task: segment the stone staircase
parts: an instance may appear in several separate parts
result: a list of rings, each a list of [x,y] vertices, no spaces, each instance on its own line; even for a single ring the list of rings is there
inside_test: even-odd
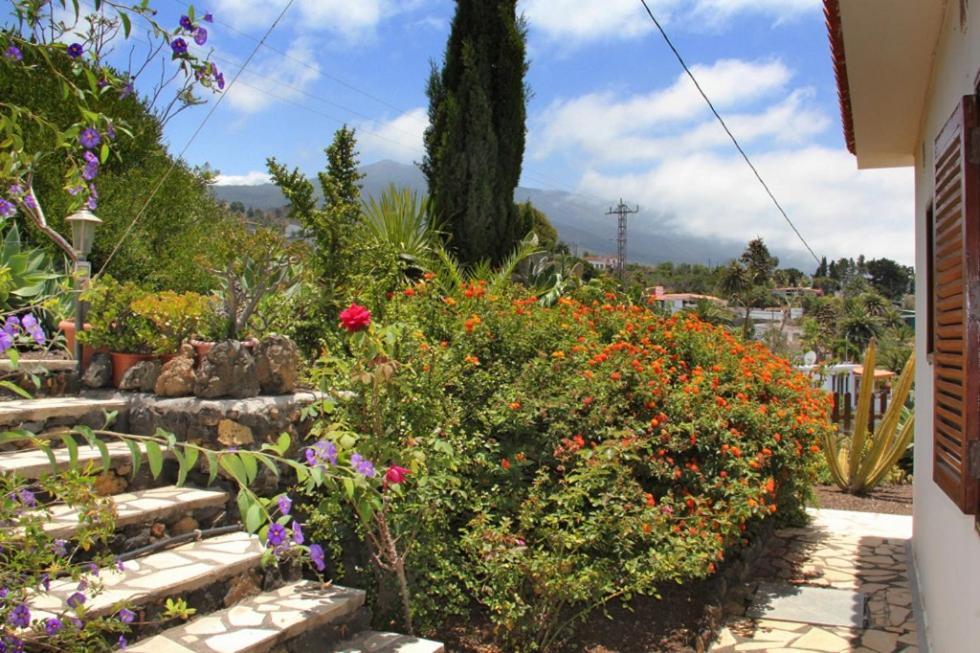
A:
[[[97,486],[103,494],[110,494],[117,514],[117,537],[109,546],[124,561],[119,567],[98,570],[101,591],[86,602],[87,616],[94,617],[111,614],[122,602],[142,615],[140,621],[152,621],[161,614],[167,598],[181,598],[198,611],[191,619],[162,631],[142,628],[131,637],[127,651],[142,653],[442,653],[443,644],[411,637],[367,630],[370,618],[363,591],[298,579],[283,579],[278,570],[262,568],[263,543],[227,519],[235,498],[225,489],[168,486],[165,472],[158,481],[137,481],[121,492],[112,484]],[[126,410],[126,400],[117,396],[65,397],[0,402],[0,430],[28,429],[41,435],[53,425],[104,419],[103,412]],[[34,480],[53,471],[48,455],[36,449],[0,450],[0,472]],[[78,584],[54,580],[48,592],[36,594],[30,605],[35,620],[61,611]],[[71,540],[83,516],[67,506],[52,506],[46,530],[56,537]],[[131,452],[122,442],[109,442],[107,446],[115,479],[132,472]],[[102,455],[97,448],[78,445],[77,460],[101,471]],[[63,469],[70,463],[67,448],[53,448],[56,468]],[[159,545],[166,535],[177,536],[174,547],[160,549]]]

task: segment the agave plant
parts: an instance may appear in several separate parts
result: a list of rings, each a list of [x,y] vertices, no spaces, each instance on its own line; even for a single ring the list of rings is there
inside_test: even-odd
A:
[[[892,390],[891,402],[883,417],[873,430],[869,428],[870,413],[872,406],[877,343],[872,339],[865,355],[862,382],[858,399],[854,430],[849,442],[841,443],[833,434],[825,435],[823,449],[834,481],[845,492],[856,494],[865,493],[882,481],[906,452],[914,433],[914,412],[905,408],[912,387],[915,365],[914,354],[910,357]]]
[[[499,292],[512,283],[521,263],[540,251],[536,235],[532,232],[516,246],[511,255],[495,269],[488,261],[482,261],[467,271],[452,254],[442,246],[435,249],[436,259],[435,271],[438,272],[441,283],[448,284],[445,289],[462,287],[468,282],[483,281],[490,292]]]
[[[0,306],[5,310],[16,310],[37,304],[58,293],[57,280],[63,276],[54,271],[54,267],[47,253],[40,249],[23,249],[19,230],[16,224],[12,224],[5,233],[0,248]]]
[[[434,246],[438,238],[438,231],[435,225],[432,208],[427,197],[405,188],[398,189],[393,183],[382,194],[379,199],[369,198],[362,208],[364,229],[368,239],[396,253],[403,272],[407,277],[412,277],[414,272],[427,268],[432,258]]]

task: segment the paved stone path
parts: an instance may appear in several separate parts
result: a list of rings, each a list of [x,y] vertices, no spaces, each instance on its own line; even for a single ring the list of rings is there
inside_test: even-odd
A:
[[[864,594],[867,600],[866,623],[863,629],[822,626],[810,623],[769,619],[752,619],[741,614],[732,615],[712,648],[711,653],[730,653],[741,651],[784,653],[792,651],[878,653],[918,653],[917,634],[908,566],[908,544],[912,534],[912,517],[903,516],[830,510],[810,510],[814,521],[806,528],[779,530],[751,574],[753,584],[778,583],[856,591]]]

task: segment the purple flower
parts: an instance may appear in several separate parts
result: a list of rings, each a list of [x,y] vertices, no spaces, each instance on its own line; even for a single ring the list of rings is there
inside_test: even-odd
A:
[[[294,521],[292,525],[292,534],[293,542],[298,545],[302,545],[305,539],[302,531],[300,522]]]
[[[94,162],[88,162],[83,169],[82,174],[83,179],[87,181],[91,181],[97,177],[99,172],[99,165],[98,160]]]
[[[120,99],[124,99],[128,97],[134,93],[134,88],[132,83],[127,83],[120,89],[119,96]]]
[[[135,620],[136,616],[134,611],[124,608],[117,613],[117,615],[123,624],[131,624]]]
[[[37,210],[37,204],[35,198],[32,194],[26,194],[22,200],[25,206],[32,210]]]
[[[9,192],[12,196],[17,197],[22,196],[25,192],[24,187],[19,183],[12,183],[9,188]]]
[[[0,602],[4,602],[6,599],[9,593],[9,589],[6,587],[2,587],[4,588],[0,588]]]
[[[14,344],[12,335],[4,331],[0,331],[0,353],[4,352],[11,348]]]
[[[210,12],[206,12],[202,18],[203,21],[209,23],[213,23],[213,16]]]
[[[115,563],[115,567],[117,571],[121,573],[125,571],[125,567],[124,563],[121,559],[117,559]]]
[[[292,501],[287,495],[283,495],[278,498],[278,509],[282,515],[289,515],[292,505]]]
[[[202,46],[207,42],[208,34],[207,30],[203,27],[199,27],[193,31],[193,39],[197,45]]]
[[[28,628],[30,625],[30,611],[26,604],[22,603],[18,605],[9,613],[7,621],[12,626],[20,628]]]
[[[116,131],[111,123],[107,128],[106,133],[107,136],[110,141],[116,139],[117,135]]]
[[[0,218],[9,218],[13,216],[16,212],[16,208],[13,203],[3,198],[0,198]]]
[[[311,447],[307,448],[305,452],[306,461],[311,466],[321,465],[326,462],[336,466],[338,453],[336,445],[333,442],[325,440],[320,440]]]
[[[82,45],[78,43],[74,43],[68,46],[67,51],[68,56],[74,59],[78,58],[82,55],[84,51]]]
[[[312,544],[309,549],[309,553],[311,561],[315,568],[320,572],[324,571],[325,567],[325,555],[322,547],[318,544]]]
[[[97,577],[99,576],[99,568],[94,562],[90,562],[86,564],[86,568],[88,569],[89,573]]]
[[[23,317],[21,321],[22,326],[28,331],[37,328],[39,325],[36,318],[31,314],[29,313]]]
[[[188,47],[186,41],[182,38],[176,38],[171,44],[172,51],[174,56],[178,56],[186,53]]]
[[[52,617],[45,620],[45,631],[49,636],[53,636],[57,634],[63,627],[63,623],[57,618]]]
[[[118,639],[117,644],[120,649],[126,649],[128,645],[128,643],[124,635],[120,635]]]
[[[182,15],[179,20],[179,23],[182,28],[189,31],[195,27],[194,26],[188,15]]]
[[[225,86],[225,79],[223,73],[215,73],[215,79],[219,90],[223,90]]]
[[[13,45],[11,45],[4,51],[4,56],[8,59],[19,62],[24,58],[20,49]]]
[[[80,144],[85,148],[89,150],[93,149],[101,143],[101,137],[98,131],[92,127],[88,127],[81,132],[79,139]]]
[[[352,468],[356,471],[367,478],[372,478],[377,474],[373,464],[368,459],[364,458],[358,453],[354,452],[352,455],[350,460]]]
[[[47,593],[50,589],[50,577],[48,573],[43,573],[41,579],[41,585]]]
[[[67,555],[67,541],[63,539],[56,539],[52,544],[52,550],[54,554],[58,556],[63,557]]]
[[[81,185],[76,185],[68,188],[68,193],[73,196],[76,196],[83,191],[85,187]]]
[[[66,600],[67,605],[72,608],[76,608],[82,605],[86,602],[86,596],[81,592],[75,592],[69,596]]]
[[[270,546],[277,547],[283,544],[286,539],[286,531],[284,527],[278,523],[274,523],[268,529],[267,539]]]
[[[20,320],[15,316],[9,316],[5,321],[3,327],[3,331],[12,336],[16,335],[21,326]]]
[[[35,496],[33,492],[28,489],[21,489],[18,493],[18,498],[21,503],[28,507],[33,507],[37,504]]]
[[[97,198],[94,196],[90,196],[87,200],[85,205],[88,210],[93,211],[97,209],[98,205]]]

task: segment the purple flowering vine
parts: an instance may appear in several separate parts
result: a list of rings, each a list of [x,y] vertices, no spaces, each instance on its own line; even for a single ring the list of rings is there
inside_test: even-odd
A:
[[[22,61],[23,55],[20,49],[13,45],[10,45],[4,52],[5,58],[18,62]]]
[[[81,57],[84,52],[83,46],[78,43],[73,43],[67,47],[67,52],[68,56],[74,59]]]
[[[178,37],[171,42],[171,48],[173,52],[174,56],[179,56],[187,53],[188,47],[187,42],[182,38]]]
[[[101,137],[98,131],[91,127],[83,129],[79,137],[79,143],[86,149],[91,150],[97,147],[101,142]]]
[[[358,452],[354,452],[351,457],[350,462],[355,471],[367,478],[374,478],[376,474],[375,467],[371,461],[361,456]]]

